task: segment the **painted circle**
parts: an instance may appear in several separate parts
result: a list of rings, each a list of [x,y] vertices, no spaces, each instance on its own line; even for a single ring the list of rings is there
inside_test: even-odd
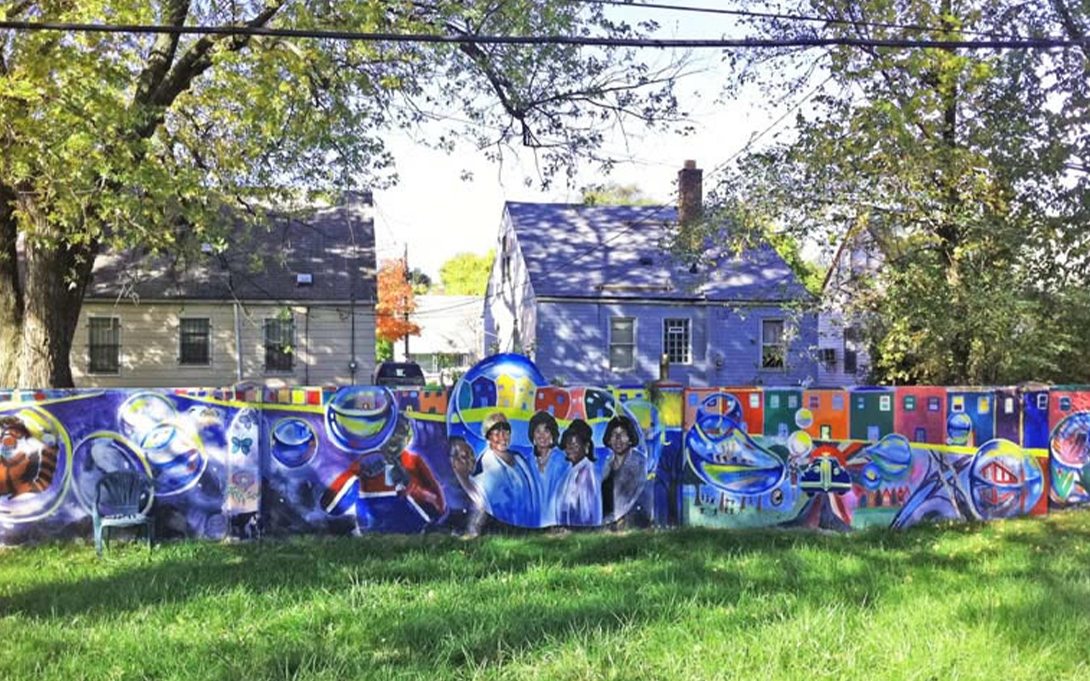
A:
[[[979,515],[984,518],[1005,518],[1028,514],[1042,496],[1044,476],[1040,465],[1035,457],[1026,455],[1018,445],[1006,440],[993,440],[980,447],[973,459],[969,474],[970,489],[973,503]]]
[[[950,415],[947,421],[947,443],[953,445],[968,445],[972,432],[972,422],[969,416],[963,412],[958,412]]]
[[[339,447],[348,451],[367,451],[376,448],[388,437],[396,422],[398,410],[396,400],[388,388],[378,386],[358,386],[339,389],[326,405],[326,427],[331,440]]]
[[[313,429],[305,420],[297,418],[287,418],[276,422],[273,426],[271,436],[271,452],[276,461],[289,468],[295,468],[306,464],[313,458],[317,448],[317,437]]]
[[[76,497],[80,504],[89,514],[92,510],[98,481],[108,472],[121,471],[141,471],[151,477],[151,468],[137,446],[127,438],[118,433],[110,431],[99,431],[89,435],[74,447],[73,464]]]
[[[162,423],[176,419],[177,413],[173,402],[169,398],[157,393],[146,392],[134,394],[124,401],[118,409],[118,417],[121,434],[133,442],[141,443],[153,428]]]
[[[805,457],[813,450],[814,444],[812,437],[806,431],[796,431],[789,436],[787,445],[788,449],[793,457],[798,458]]]
[[[0,522],[21,523],[36,521],[52,514],[64,499],[72,479],[72,449],[70,437],[59,421],[49,412],[39,407],[32,406],[1,414],[0,418],[17,420],[20,424],[15,430],[4,428],[0,446],[0,458],[4,459],[4,463],[11,463],[15,457],[28,453],[54,461],[54,469],[48,485],[43,490],[0,495]]]
[[[797,411],[795,415],[795,422],[799,429],[808,429],[814,424],[814,414],[810,409],[802,408]]]

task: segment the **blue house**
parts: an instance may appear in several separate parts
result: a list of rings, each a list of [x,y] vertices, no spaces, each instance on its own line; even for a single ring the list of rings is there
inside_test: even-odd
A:
[[[675,229],[701,204],[701,171],[690,161],[679,174],[679,208],[506,202],[499,232],[495,259],[487,290],[484,315],[485,352],[516,351],[530,356],[546,377],[567,382],[607,385],[640,384],[659,378],[660,358],[666,354],[670,367],[669,379],[691,386],[748,385],[795,385],[816,379],[817,318],[812,298],[782,258],[767,244],[737,254],[727,248],[704,256],[699,267],[680,266],[664,245]]]

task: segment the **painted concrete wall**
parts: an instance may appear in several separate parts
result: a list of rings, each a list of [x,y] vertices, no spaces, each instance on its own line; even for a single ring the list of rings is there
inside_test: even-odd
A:
[[[145,473],[156,490],[151,509],[158,537],[219,538],[302,533],[417,532],[491,533],[507,527],[693,525],[722,527],[801,526],[845,531],[872,526],[901,528],[941,519],[974,520],[1037,514],[1090,503],[1090,388],[1032,389],[901,388],[805,391],[798,387],[688,388],[674,382],[653,387],[555,386],[525,357],[501,354],[478,363],[450,392],[391,391],[379,387],[228,389],[108,389],[0,391],[0,544],[91,535],[90,511],[99,479],[114,469]],[[915,411],[937,396],[947,409],[957,396],[973,398],[973,411],[948,411],[940,433],[932,414],[914,419],[902,412],[909,396]],[[876,441],[842,436],[859,429],[858,418],[878,424]],[[898,424],[928,427],[927,441],[913,441]],[[1006,428],[1017,407],[1021,429]]]
[[[342,385],[369,381],[373,372],[375,352],[375,317],[373,304],[358,304],[355,308],[355,357],[358,369],[353,377],[349,363],[352,358],[352,309],[347,305],[290,305],[296,333],[295,358],[292,372],[266,372],[264,364],[264,319],[277,317],[283,307],[261,303],[250,303],[239,307],[239,333],[236,337],[234,306],[229,304],[129,302],[108,303],[88,300],[83,303],[70,358],[76,386],[97,388],[203,386],[237,379],[238,347],[242,349],[242,382],[275,387],[309,385]],[[116,317],[120,323],[120,372],[110,375],[90,374],[89,366],[87,319],[92,317]],[[179,319],[187,317],[209,319],[211,330],[211,363],[207,366],[184,366],[179,363]]]

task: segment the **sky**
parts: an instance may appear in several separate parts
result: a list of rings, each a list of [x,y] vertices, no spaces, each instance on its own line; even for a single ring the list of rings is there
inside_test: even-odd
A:
[[[603,147],[628,160],[619,162],[608,177],[588,165],[580,169],[574,188],[565,186],[561,179],[548,191],[526,187],[522,178],[535,175],[532,154],[526,150],[517,158],[506,157],[503,167],[485,160],[484,154],[467,144],[450,154],[419,145],[406,134],[391,135],[386,142],[395,159],[399,181],[396,186],[374,192],[378,260],[401,257],[407,244],[410,268],[419,268],[437,281],[440,264],[460,252],[484,253],[494,246],[505,201],[579,202],[581,186],[611,181],[623,185],[636,184],[647,197],[670,204],[678,173],[685,160],[694,160],[705,172],[705,193],[715,180],[708,173],[745,147],[750,137],[767,129],[780,114],[763,106],[757,96],[718,104],[723,75],[717,67],[722,55],[719,50],[707,49],[693,54],[695,73],[682,79],[677,86],[681,110],[689,113],[695,132],[687,136],[657,132],[650,134],[628,128],[626,137],[615,133]],[[697,13],[615,7],[607,9],[609,18],[629,20],[655,19],[662,26],[656,37],[719,38],[725,35],[738,36],[729,17]],[[711,0],[672,0],[679,5],[719,8],[725,4]],[[657,58],[654,52],[644,58]]]

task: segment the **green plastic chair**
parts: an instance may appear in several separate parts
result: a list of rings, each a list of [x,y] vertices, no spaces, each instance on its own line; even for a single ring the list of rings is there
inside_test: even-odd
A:
[[[146,541],[150,551],[153,539],[153,519],[148,515],[154,496],[152,481],[144,474],[133,471],[116,471],[108,473],[98,481],[92,513],[94,528],[96,554],[101,557],[105,540],[108,545],[110,527],[126,527],[145,526]]]

